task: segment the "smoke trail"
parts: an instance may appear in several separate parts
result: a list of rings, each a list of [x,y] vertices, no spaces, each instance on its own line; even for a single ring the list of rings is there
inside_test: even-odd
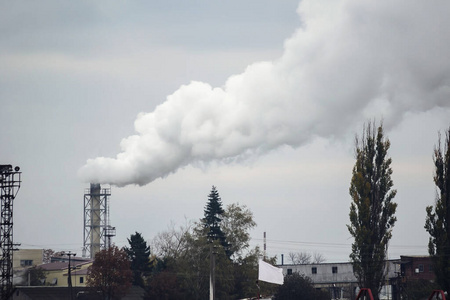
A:
[[[198,162],[207,163],[214,160],[225,160],[264,153],[281,145],[300,146],[315,136],[327,137],[343,133],[354,123],[363,119],[383,116],[385,123],[396,123],[406,111],[425,111],[437,106],[449,107],[450,85],[450,61],[447,56],[450,45],[450,2],[438,0],[432,4],[422,1],[390,1],[352,0],[332,1],[302,0],[297,10],[304,24],[286,41],[283,56],[276,61],[253,63],[241,74],[231,76],[222,87],[213,88],[206,83],[194,82],[179,88],[152,112],[140,114],[135,122],[136,135],[121,140],[121,151],[116,158],[99,157],[88,161],[78,172],[83,180],[124,186],[130,184],[144,185],[158,178],[166,176],[184,166]]]

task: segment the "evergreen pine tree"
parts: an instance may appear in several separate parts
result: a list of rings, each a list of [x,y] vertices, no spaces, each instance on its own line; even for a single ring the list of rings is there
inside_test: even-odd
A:
[[[151,272],[150,261],[150,248],[140,233],[136,232],[135,234],[132,234],[128,240],[129,245],[130,243],[130,248],[124,246],[124,250],[125,250],[131,262],[131,269],[133,273],[133,285],[137,285],[143,287],[145,286],[145,282],[144,278],[149,275],[150,270]]]
[[[221,199],[217,190],[214,185],[208,197],[208,201],[205,208],[204,213],[204,217],[202,220],[204,226],[207,231],[207,236],[210,241],[218,241],[223,247],[228,257],[231,257],[232,254],[230,250],[230,246],[226,239],[226,237],[220,226],[225,211],[222,207]]]
[[[392,201],[396,194],[396,190],[391,190],[393,183],[392,178],[391,159],[386,156],[391,143],[384,136],[382,124],[376,129],[374,124],[369,122],[364,128],[362,139],[356,138],[355,148],[356,156],[356,162],[353,169],[353,174],[349,191],[353,201],[350,208],[350,225],[347,225],[349,232],[354,238],[350,258],[353,264],[354,273],[359,281],[360,287],[371,289],[375,299],[379,299],[379,294],[385,278],[385,261],[387,254],[388,242],[392,235],[392,229],[396,221],[395,213],[397,204]]]

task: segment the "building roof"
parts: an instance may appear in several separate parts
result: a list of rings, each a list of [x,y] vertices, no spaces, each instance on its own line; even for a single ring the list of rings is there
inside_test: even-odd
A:
[[[62,255],[64,256],[53,256],[50,258],[51,262],[51,263],[56,262],[68,262],[70,257]],[[80,262],[90,260],[92,259],[88,258],[74,256],[70,258],[71,262],[79,261]]]
[[[432,257],[431,256],[419,255],[408,255],[406,256],[402,255],[400,259],[395,263],[398,264],[403,265],[411,263],[414,261],[431,261]]]
[[[84,268],[86,269],[78,270],[74,270],[71,272],[72,276],[77,275],[87,275],[88,271],[88,268]],[[65,275],[64,273],[64,276],[68,276],[67,272]]]
[[[68,263],[64,262],[57,262],[53,263],[50,263],[39,265],[39,267],[47,271],[60,270],[66,269],[68,267]]]
[[[63,270],[68,268],[68,262],[54,262],[52,263],[44,264],[37,266],[47,271]],[[77,266],[81,266],[92,262],[92,260],[87,260],[89,261],[85,261],[79,262],[80,261],[72,262],[71,261],[71,266],[75,267]]]
[[[279,268],[293,267],[306,266],[312,266],[310,267],[316,266],[320,266],[331,265],[335,266],[346,265],[350,265],[353,263],[350,261],[346,262],[325,262],[317,263],[297,264],[286,264],[286,263],[274,265]],[[387,260],[384,261],[388,263],[389,262],[394,263],[399,260],[397,259],[389,259]]]

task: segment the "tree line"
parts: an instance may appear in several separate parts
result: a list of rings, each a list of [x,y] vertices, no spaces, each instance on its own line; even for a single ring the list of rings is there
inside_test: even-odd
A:
[[[250,238],[250,230],[256,226],[252,213],[245,205],[231,204],[224,208],[217,188],[213,185],[204,210],[204,217],[197,222],[188,222],[184,225],[177,227],[173,224],[169,225],[168,229],[158,234],[153,241],[153,253],[150,253],[150,247],[139,232],[132,234],[128,240],[129,246],[122,249],[115,247],[101,251],[96,254],[94,262],[89,271],[88,286],[99,288],[106,298],[113,298],[124,294],[131,284],[140,286],[146,290],[146,299],[205,299],[209,297],[210,286],[211,256],[215,258],[215,287],[217,299],[234,299],[254,297],[260,293],[273,294],[274,285],[261,283],[258,287],[257,282],[258,259],[263,255],[258,247],[251,248],[249,244]],[[113,262],[105,257],[110,257],[125,264],[116,267]],[[122,269],[123,272],[108,272],[112,265],[114,270]],[[275,262],[275,257],[268,261]],[[111,285],[111,280],[117,283]]]
[[[397,204],[393,200],[397,192],[393,187],[391,159],[388,155],[390,140],[385,136],[382,124],[376,126],[374,122],[368,122],[363,129],[363,135],[355,137],[355,156],[356,160],[353,170],[349,192],[352,199],[349,216],[350,223],[347,227],[354,240],[350,256],[350,260],[353,264],[354,273],[359,282],[359,287],[371,288],[374,299],[378,300],[380,291],[386,279],[386,269],[384,265],[387,255],[388,243],[392,236],[392,231],[397,219],[395,215]],[[433,160],[435,166],[434,181],[436,185],[436,196],[434,205],[426,207],[425,229],[430,235],[428,247],[436,277],[437,286],[430,282],[409,282],[403,296],[409,299],[420,299],[425,289],[425,296],[430,293],[432,289],[439,288],[445,291],[450,291],[450,126],[446,132],[443,145],[441,135],[438,136],[438,142],[434,149]]]
[[[128,240],[130,246],[120,249],[115,246],[97,253],[93,264],[89,270],[88,286],[100,288],[104,298],[113,299],[122,295],[132,284],[140,286],[146,290],[146,299],[208,299],[210,288],[211,258],[214,257],[214,283],[217,299],[237,299],[253,297],[259,294],[274,295],[276,299],[288,299],[288,295],[297,299],[326,299],[326,295],[312,288],[311,280],[299,274],[286,278],[284,285],[279,287],[261,282],[257,283],[258,260],[263,254],[259,247],[250,248],[250,230],[256,226],[252,213],[245,205],[229,204],[224,208],[217,188],[213,186],[208,196],[203,218],[196,222],[187,221],[181,227],[171,223],[166,230],[158,234],[152,241],[153,253],[140,233],[132,234]],[[362,135],[355,136],[355,160],[349,190],[351,199],[348,230],[353,238],[350,260],[360,287],[370,288],[376,300],[386,279],[385,261],[387,257],[388,244],[397,219],[395,213],[398,205],[394,201],[397,192],[393,187],[391,160],[388,154],[391,142],[385,135],[383,125],[369,122],[364,125]],[[432,156],[435,168],[434,179],[436,186],[435,204],[426,207],[425,229],[430,235],[428,248],[439,288],[450,292],[450,126],[445,133],[444,140],[440,134]],[[292,263],[320,263],[325,260],[321,254],[289,253]],[[436,287],[423,282],[418,282],[403,294],[409,299],[418,299],[419,293]],[[265,259],[275,265],[276,256]]]

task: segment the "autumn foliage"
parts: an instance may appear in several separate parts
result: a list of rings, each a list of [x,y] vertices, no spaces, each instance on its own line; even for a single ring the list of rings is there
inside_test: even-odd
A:
[[[130,268],[130,263],[126,252],[115,246],[109,248],[96,253],[93,264],[88,270],[87,286],[94,288],[103,295],[103,299],[116,299],[126,294],[132,284],[132,272]]]

